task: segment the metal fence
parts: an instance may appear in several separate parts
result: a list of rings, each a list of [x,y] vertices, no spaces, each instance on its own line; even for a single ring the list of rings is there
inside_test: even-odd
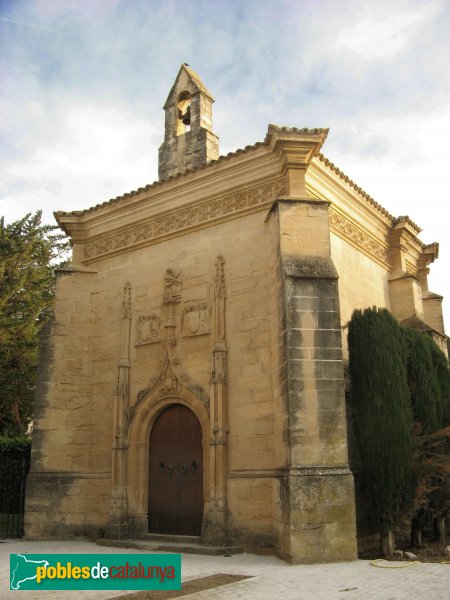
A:
[[[24,530],[24,514],[25,494],[26,478],[28,474],[30,463],[29,452],[25,455],[20,457],[0,454],[0,538],[19,538],[23,536]]]

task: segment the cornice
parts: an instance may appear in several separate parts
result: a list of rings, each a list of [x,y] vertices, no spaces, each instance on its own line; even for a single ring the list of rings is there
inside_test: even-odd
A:
[[[328,133],[328,129],[302,129],[283,127],[279,127],[275,125],[270,125],[264,142],[257,142],[221,156],[216,160],[201,166],[187,170],[182,173],[172,176],[162,180],[158,180],[144,186],[80,211],[56,211],[54,215],[60,227],[68,233],[65,228],[63,220],[64,217],[80,217],[100,210],[105,207],[117,204],[125,203],[136,196],[141,196],[147,193],[162,187],[167,186],[168,183],[182,180],[184,182],[191,174],[210,169],[219,164],[226,162],[253,151],[264,146],[269,146],[274,133],[280,133],[292,135],[309,135],[314,136],[321,135],[323,144]]]
[[[89,211],[79,215],[71,213],[60,215],[59,221],[76,244],[85,243],[92,239],[173,213],[181,209],[200,205],[215,198],[240,191],[282,176],[281,167],[269,150],[267,146],[261,145],[252,152],[246,153],[238,160],[225,163],[215,163],[212,168],[199,170],[186,177],[175,178],[144,193],[113,203],[108,203],[97,210]]]
[[[395,226],[396,225],[400,223],[406,223],[411,227],[414,232],[416,236],[421,233],[422,229],[413,221],[412,221],[408,215],[403,215],[405,216],[400,216],[394,219],[393,225]]]
[[[63,217],[78,217],[90,214],[112,205],[127,203],[131,199],[140,196],[157,189],[161,189],[171,182],[175,182],[186,179],[193,173],[203,171],[222,163],[229,161],[234,158],[250,152],[268,144],[265,142],[258,142],[252,145],[248,145],[244,148],[222,155],[216,160],[201,166],[187,170],[182,173],[169,177],[163,180],[158,180],[139,188],[110,199],[86,209],[79,211],[58,211],[54,213],[55,218],[62,229],[65,230],[63,222],[60,222]]]
[[[269,124],[268,131],[266,135],[265,142],[269,142],[271,140],[273,133],[286,133],[290,135],[292,134],[307,135],[320,135],[324,134],[323,141],[324,142],[329,132],[329,128],[301,128],[282,126],[281,127],[274,124]]]
[[[391,267],[389,259],[389,248],[388,244],[381,241],[372,236],[359,225],[353,222],[333,207],[331,205],[329,212],[330,228],[331,232],[348,242],[353,246],[386,269],[390,271]]]
[[[372,218],[378,222],[378,225],[383,224],[386,234],[394,228],[401,226],[407,227],[409,232],[411,249],[414,248],[414,252],[419,252],[427,247],[417,236],[421,231],[419,226],[407,216],[403,216],[395,217],[391,214],[360,187],[356,184],[344,173],[320,152],[316,157],[316,162],[312,162],[312,167],[317,167],[319,163],[327,169],[336,183],[342,188],[347,188],[349,193],[348,197],[354,202],[358,203],[360,207],[365,209],[366,214],[370,214]],[[321,170],[322,175],[325,170]]]
[[[120,253],[126,250],[148,245],[204,227],[221,222],[268,207],[276,197],[283,195],[286,189],[286,182],[284,177],[279,177],[262,184],[218,197],[211,200],[172,212],[147,221],[88,241],[84,246],[84,262],[88,263],[105,256]]]
[[[426,247],[424,243],[417,237],[416,233],[420,230],[417,225],[412,222],[408,217],[399,217],[396,221],[390,233],[389,239],[393,263],[395,263],[395,257],[399,251],[400,263],[396,266],[400,267],[403,256],[404,263],[401,268],[411,275],[417,277],[419,265],[422,256]]]
[[[303,162],[309,163],[312,157],[317,155],[325,141],[329,132],[329,128],[316,128],[312,129],[304,128],[301,129],[293,127],[280,127],[273,124],[269,124],[267,133],[264,142],[270,145],[271,149],[275,148],[279,145],[288,145],[287,152],[289,155],[289,145],[296,149],[295,154],[300,154],[303,158]]]
[[[348,185],[331,170],[316,158],[312,163],[307,175],[307,191],[311,196],[321,199],[325,199],[330,202],[330,231],[376,262],[386,270],[391,270],[391,264],[389,258],[389,236],[392,226],[392,220],[389,216],[379,211],[354,189]]]
[[[363,198],[374,208],[381,214],[387,217],[391,221],[391,225],[395,221],[395,217],[392,215],[383,207],[344,173],[333,163],[321,153],[318,153],[317,158],[320,162],[337,176],[341,180],[356,192],[360,196]]]
[[[401,232],[403,236],[408,242],[408,247],[412,249],[417,255],[421,254],[423,250],[427,247],[418,237],[418,235],[422,230],[407,216],[400,216],[395,219],[393,225],[393,235],[397,231]]]
[[[385,268],[391,270],[388,250],[393,230],[405,227],[408,231],[408,253],[411,253],[410,269],[421,252],[428,248],[418,239],[419,227],[407,217],[394,217],[355,183],[319,151],[328,133],[328,129],[299,129],[270,125],[265,140],[227,154],[205,165],[137,189],[82,211],[56,212],[55,216],[60,226],[78,246],[83,263],[87,264],[107,255],[116,254],[237,217],[270,206],[274,199],[288,193],[285,174],[290,165],[293,169],[307,167],[306,188],[310,195],[330,202],[330,230],[369,256]]]
[[[306,186],[305,175],[312,160],[319,151],[323,144],[328,134],[328,129],[301,129],[284,127],[280,127],[271,124],[268,128],[268,132],[264,141],[269,143],[270,152],[279,164],[282,171],[287,177],[287,195],[291,197],[302,197],[306,195]]]
[[[413,276],[413,277],[417,278],[418,274],[418,270],[415,264],[411,261],[407,259],[405,259],[405,263],[406,273]]]

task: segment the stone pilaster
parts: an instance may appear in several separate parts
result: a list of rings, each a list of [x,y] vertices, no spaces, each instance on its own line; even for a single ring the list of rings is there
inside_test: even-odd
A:
[[[356,534],[353,477],[348,467],[347,440],[338,285],[338,277],[330,255],[328,203],[306,198],[290,198],[276,202],[273,211],[279,227],[283,301],[285,314],[283,335],[285,359],[282,368],[286,430],[285,438],[289,449],[289,462],[284,476],[279,479],[280,511],[278,554],[287,561],[297,563],[349,560],[356,558]]]
[[[391,312],[400,322],[411,317],[415,317],[423,321],[424,319],[424,310],[422,296],[422,287],[417,277],[409,271],[407,261],[410,248],[414,242],[416,236],[420,231],[405,217],[400,217],[394,226],[390,236],[390,258],[392,266],[392,271],[389,280],[389,286],[391,305]]]
[[[129,536],[128,523],[127,488],[127,458],[128,442],[126,428],[126,416],[129,405],[130,353],[131,307],[131,285],[127,282],[124,287],[121,311],[121,339],[117,383],[114,402],[114,432],[112,464],[111,524],[108,534],[114,539],[126,538]]]
[[[429,265],[437,259],[439,254],[439,245],[436,243],[426,245],[418,261],[418,277],[421,288],[424,319],[425,323],[431,327],[440,334],[445,335],[442,307],[442,302],[443,298],[441,295],[431,292],[428,287],[428,277],[430,269]]]
[[[93,404],[93,363],[92,359],[94,331],[96,271],[70,265],[57,272],[56,295],[53,319],[47,324],[41,335],[37,384],[34,412],[34,428],[32,441],[31,466],[28,478],[25,511],[25,532],[27,539],[65,538],[75,535],[99,535],[99,530],[108,520],[107,495],[109,491],[109,482],[100,474],[92,472],[91,458],[96,452],[91,411]],[[89,515],[81,502],[67,509],[67,498],[82,497],[86,504],[91,503]],[[95,485],[96,503],[92,501]],[[99,498],[106,499],[106,504],[98,502]]]
[[[223,255],[218,255],[216,263],[215,293],[214,332],[215,339],[212,360],[211,386],[210,423],[210,443],[211,503],[204,533],[206,539],[213,543],[222,543],[226,542],[227,520],[227,495],[228,435],[227,398],[227,351],[225,335],[225,302],[226,298],[224,262]]]

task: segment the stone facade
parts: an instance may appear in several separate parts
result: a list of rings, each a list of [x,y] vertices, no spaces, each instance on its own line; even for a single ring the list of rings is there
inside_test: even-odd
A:
[[[166,103],[166,138],[160,149],[160,181],[85,211],[55,214],[59,224],[73,239],[73,263],[58,273],[54,319],[43,342],[30,475],[26,503],[26,536],[31,539],[78,536],[143,537],[148,531],[150,436],[161,410],[178,403],[192,410],[201,425],[203,441],[203,518],[201,534],[205,543],[234,543],[249,548],[268,547],[292,563],[356,559],[356,526],[353,479],[349,466],[344,386],[345,325],[355,307],[387,306],[399,320],[415,319],[444,345],[441,297],[427,290],[428,265],[438,256],[438,244],[426,246],[418,239],[419,228],[406,217],[395,219],[319,153],[328,130],[284,128],[270,125],[265,141],[218,159],[218,139],[211,131],[211,96],[192,69],[183,64]]]

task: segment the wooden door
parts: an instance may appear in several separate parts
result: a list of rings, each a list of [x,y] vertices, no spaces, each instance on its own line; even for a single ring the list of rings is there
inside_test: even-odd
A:
[[[202,432],[200,424],[194,413],[183,405],[175,404],[164,410],[155,421],[150,437],[149,500],[149,532],[184,535],[200,535],[203,515],[203,463]]]

